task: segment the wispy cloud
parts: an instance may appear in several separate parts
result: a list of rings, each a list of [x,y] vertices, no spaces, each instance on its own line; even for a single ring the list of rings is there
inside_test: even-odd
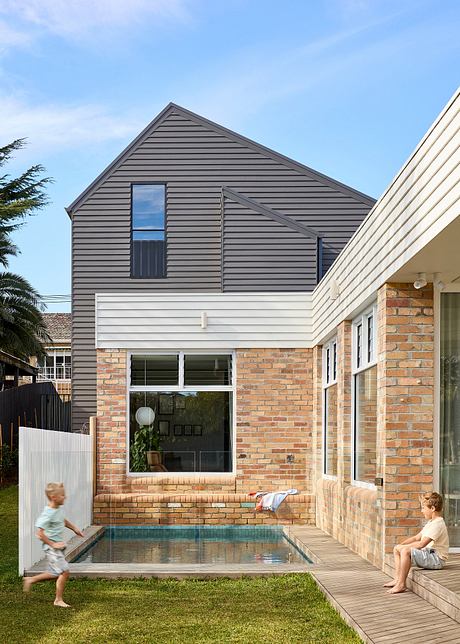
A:
[[[32,39],[30,35],[24,31],[15,28],[5,21],[0,20],[0,54],[13,47],[28,45]]]
[[[241,51],[229,61],[225,67],[219,69],[218,80],[209,75],[190,85],[186,99],[191,108],[223,123],[232,123],[232,127],[239,127],[249,116],[259,113],[265,106],[294,99],[310,91],[321,92],[326,96],[333,88],[336,81],[342,84],[343,79],[347,77],[349,91],[370,69],[387,71],[390,64],[399,65],[409,57],[426,57],[431,63],[436,56],[444,56],[449,51],[459,51],[457,34],[460,22],[459,17],[442,30],[434,30],[431,23],[411,19],[411,15],[400,8],[395,8],[393,13],[371,15],[367,12],[362,22],[356,21],[353,25],[307,43],[281,51],[270,46],[259,46],[258,50]],[[349,0],[354,9],[359,10],[359,5],[368,3]],[[406,20],[400,19],[404,12]]]
[[[101,39],[107,31],[111,32],[131,26],[143,24],[147,21],[154,23],[178,22],[185,23],[191,21],[191,12],[188,7],[190,0],[43,0],[3,0],[0,4],[0,13],[8,22],[7,34],[10,46],[20,44],[21,39],[39,38],[48,33],[67,39],[88,41],[96,36]]]
[[[130,116],[125,113],[115,116],[99,105],[63,105],[53,104],[33,105],[14,98],[0,98],[0,123],[2,123],[2,138],[5,143],[17,138],[27,137],[30,145],[29,150],[39,148],[42,153],[69,148],[99,144],[103,142],[118,140],[128,140],[140,131],[145,123],[135,116]]]

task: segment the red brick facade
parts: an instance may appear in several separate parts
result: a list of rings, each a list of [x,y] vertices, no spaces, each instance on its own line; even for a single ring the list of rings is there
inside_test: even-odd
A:
[[[384,542],[385,552],[391,552],[395,543],[410,532],[416,532],[421,525],[419,494],[433,488],[434,386],[434,338],[433,293],[431,285],[417,291],[412,284],[387,284],[380,289],[378,304],[381,313],[379,319],[379,409],[382,463],[380,468],[384,478],[383,499]]]
[[[312,399],[311,350],[293,349],[259,349],[236,351],[237,388],[236,421],[236,474],[190,476],[164,473],[150,476],[126,476],[126,407],[127,401],[126,350],[98,350],[97,495],[95,502],[95,521],[101,523],[297,523],[314,521],[314,498],[306,492],[307,482],[306,472],[310,470]],[[288,497],[276,514],[255,512],[247,492],[259,490],[278,490],[296,487],[300,494]]]
[[[351,324],[347,320],[337,328],[338,374],[338,475],[336,479],[324,478],[322,474],[322,452],[323,427],[322,420],[321,351],[316,349],[315,419],[316,449],[316,524],[362,556],[382,566],[385,553],[390,552],[397,541],[418,530],[421,525],[418,495],[433,487],[434,328],[433,323],[433,296],[431,286],[416,291],[411,284],[386,284],[379,290],[377,306],[377,424],[374,430],[376,434],[376,476],[383,478],[383,485],[372,489],[351,485],[352,415]]]

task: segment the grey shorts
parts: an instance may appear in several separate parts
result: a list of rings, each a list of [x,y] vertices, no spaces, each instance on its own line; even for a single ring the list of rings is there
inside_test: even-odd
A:
[[[65,572],[69,570],[69,566],[65,558],[63,551],[55,549],[47,545],[44,546],[45,554],[48,566],[48,572],[56,576],[58,576]]]
[[[412,564],[419,567],[424,569],[435,570],[442,569],[445,564],[444,560],[442,559],[434,549],[424,548],[420,549],[412,548],[411,551],[411,560]]]

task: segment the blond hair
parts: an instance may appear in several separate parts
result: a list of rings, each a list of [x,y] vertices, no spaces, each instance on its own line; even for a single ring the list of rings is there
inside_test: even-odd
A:
[[[49,498],[55,494],[59,491],[64,490],[64,483],[62,482],[51,482],[49,483],[48,483],[45,489],[45,493],[48,498]]]
[[[422,505],[426,505],[430,508],[434,509],[437,512],[441,512],[443,507],[443,498],[439,493],[435,492],[429,492],[425,493],[421,499]]]

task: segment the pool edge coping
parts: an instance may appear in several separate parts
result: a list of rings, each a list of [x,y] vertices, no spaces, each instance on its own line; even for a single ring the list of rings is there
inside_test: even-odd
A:
[[[84,530],[84,537],[75,537],[71,539],[65,553],[65,557],[69,564],[70,572],[73,578],[145,578],[149,577],[166,578],[202,578],[225,577],[264,576],[309,572],[316,565],[322,562],[297,535],[292,533],[295,526],[280,525],[283,535],[289,543],[311,560],[301,564],[279,564],[275,566],[271,564],[227,564],[223,565],[209,564],[135,564],[131,563],[119,564],[109,563],[105,564],[73,563],[71,562],[102,536],[108,526],[91,525]],[[39,574],[46,568],[46,560],[42,559],[24,571],[24,577]],[[183,527],[193,527],[192,523]],[[200,528],[203,524],[197,524]]]

